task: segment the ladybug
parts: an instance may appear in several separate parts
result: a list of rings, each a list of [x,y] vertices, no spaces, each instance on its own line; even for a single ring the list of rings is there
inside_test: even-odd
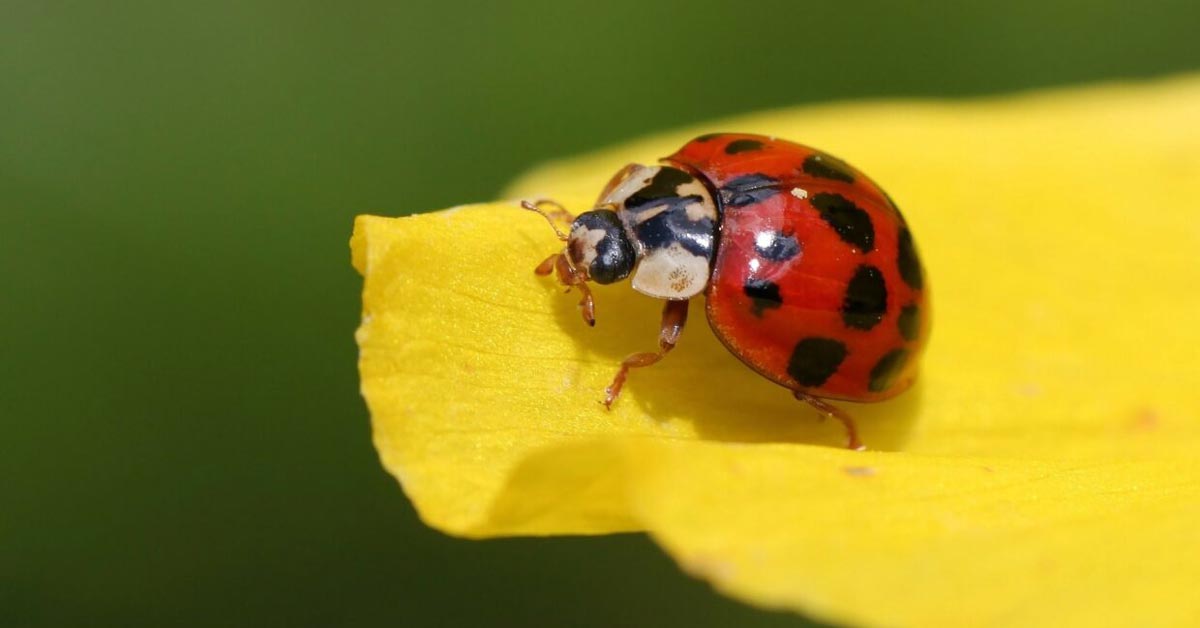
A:
[[[929,329],[926,281],[910,229],[890,196],[858,170],[822,151],[776,138],[746,134],[710,134],[697,137],[655,166],[630,164],[614,175],[591,210],[574,217],[553,200],[524,201],[522,206],[543,215],[554,226],[556,220],[571,221],[568,233],[554,229],[566,246],[536,267],[537,275],[556,273],[561,284],[580,289],[583,320],[594,326],[594,303],[586,282],[610,284],[630,277],[633,290],[664,301],[658,351],[631,354],[621,363],[603,402],[608,408],[617,399],[630,369],[656,364],[676,345],[686,322],[690,298],[705,295],[705,312],[712,330],[729,351],[762,376],[792,391],[796,398],[845,424],[850,449],[863,449],[851,416],[823,400],[874,402],[893,397],[911,386]]]

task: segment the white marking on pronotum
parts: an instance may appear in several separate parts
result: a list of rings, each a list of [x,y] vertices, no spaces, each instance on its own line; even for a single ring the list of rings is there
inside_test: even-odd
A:
[[[808,196],[808,191],[802,188],[796,187],[789,192],[795,197],[801,199],[806,199]]]
[[[677,299],[688,298],[702,292],[707,282],[708,264],[706,258],[690,253],[678,243],[672,243],[670,246],[652,250],[642,259],[632,281],[633,288],[642,293],[656,298]]]
[[[705,218],[712,218],[714,213],[704,202],[689,203],[685,208],[688,219],[694,222],[702,220]]]
[[[693,180],[679,186],[676,191],[678,196],[682,197],[695,196],[699,197],[700,201],[688,204],[685,208],[688,219],[692,221],[698,221],[706,218],[715,221],[716,217],[715,205],[709,199],[709,195],[704,185],[697,180]]]

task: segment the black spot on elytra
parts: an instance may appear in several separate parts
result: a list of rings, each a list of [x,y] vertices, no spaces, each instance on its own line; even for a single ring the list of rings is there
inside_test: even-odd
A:
[[[778,284],[767,280],[751,278],[747,280],[743,287],[744,294],[752,299],[752,311],[755,316],[761,317],[766,309],[778,308],[783,304]]]
[[[874,231],[872,222],[867,212],[839,194],[831,193],[819,193],[810,198],[810,203],[820,211],[821,216],[838,234],[843,241],[865,253],[874,250]]]
[[[721,197],[723,205],[734,208],[747,206],[770,198],[779,193],[777,186],[780,181],[763,174],[748,174],[731,179],[721,189]]]
[[[902,279],[913,289],[923,289],[923,272],[910,231],[906,228],[901,228],[898,237],[898,252],[897,263]]]
[[[796,238],[776,231],[764,231],[756,235],[755,242],[755,250],[760,257],[776,262],[781,262],[789,260],[797,256],[801,250],[800,244]]]
[[[904,349],[895,349],[884,355],[875,365],[870,372],[868,388],[870,392],[881,392],[886,390],[890,387],[895,376],[904,366],[908,358],[908,351]]]
[[[730,155],[762,149],[764,146],[761,141],[749,139],[739,139],[728,144],[725,148],[725,153]]]
[[[789,360],[787,372],[799,385],[806,387],[818,387],[825,383],[837,370],[847,355],[847,350],[844,344],[834,339],[812,337],[804,339],[797,343]]]
[[[920,331],[920,326],[919,307],[914,304],[910,304],[903,307],[898,318],[897,324],[900,334],[905,340],[912,341],[917,339]]]
[[[721,137],[727,134],[723,133],[710,133],[698,136],[692,141],[701,142],[707,142],[720,137]]]
[[[837,158],[821,153],[814,153],[805,159],[802,165],[802,171],[811,176],[851,183],[855,182],[855,175],[849,166]]]
[[[678,187],[696,180],[690,174],[676,168],[663,167],[657,172],[649,183],[626,199],[625,204],[626,209],[635,210],[644,206],[661,204],[664,200],[675,199],[691,199],[686,202],[692,202],[700,200],[699,196],[678,197]]]
[[[841,310],[844,323],[850,327],[868,331],[881,321],[887,308],[887,288],[882,273],[878,268],[868,265],[860,265],[847,286]]]

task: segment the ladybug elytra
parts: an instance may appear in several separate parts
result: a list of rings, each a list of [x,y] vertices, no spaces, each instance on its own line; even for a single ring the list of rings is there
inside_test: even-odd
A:
[[[567,234],[555,229],[566,247],[537,266],[538,275],[556,274],[562,284],[580,289],[583,320],[594,325],[594,304],[586,281],[607,284],[629,278],[634,290],[665,301],[657,351],[631,354],[621,364],[603,402],[609,407],[618,396],[630,369],[656,364],[675,346],[685,325],[690,298],[704,293],[708,323],[722,343],[749,367],[846,426],[850,448],[862,449],[852,417],[822,399],[870,402],[888,399],[910,388],[930,325],[924,274],[908,225],[888,195],[862,173],[825,152],[779,139],[747,134],[711,134],[696,138],[654,167],[631,163],[613,176],[590,211],[574,216],[552,201],[523,202],[523,206],[553,220],[570,220]]]

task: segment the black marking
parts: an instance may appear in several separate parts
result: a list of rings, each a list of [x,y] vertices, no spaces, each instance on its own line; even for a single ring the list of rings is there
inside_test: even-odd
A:
[[[707,142],[720,137],[726,135],[726,133],[710,133],[698,136],[692,141],[701,142]]]
[[[868,388],[870,392],[882,392],[891,387],[894,378],[902,369],[908,359],[909,352],[904,349],[895,349],[884,355],[875,365],[870,372],[870,378]]]
[[[642,222],[634,227],[635,235],[647,251],[667,247],[674,243],[678,243],[690,253],[711,259],[716,229],[713,221],[707,217],[697,220],[689,219],[685,207],[687,203],[673,204],[670,208]],[[699,197],[685,197],[685,199],[695,198],[695,202],[699,202]]]
[[[756,235],[755,242],[755,250],[760,257],[776,262],[781,262],[789,260],[797,256],[801,251],[801,245],[795,237],[784,234],[780,232],[764,231]]]
[[[635,214],[642,211],[657,210],[653,216],[639,222],[637,218],[633,219],[635,236],[646,250],[666,248],[677,242],[688,252],[711,259],[714,245],[715,227],[713,219],[707,216],[695,220],[688,217],[687,206],[704,202],[703,196],[696,194],[683,196],[679,195],[679,186],[695,182],[695,178],[683,171],[673,167],[662,167],[654,176],[649,183],[626,199],[625,210]]]
[[[897,262],[902,279],[912,288],[918,290],[923,289],[923,272],[910,231],[902,226],[898,235],[898,253]]]
[[[810,203],[820,211],[822,217],[838,234],[843,241],[865,253],[874,250],[874,228],[868,213],[840,194],[832,193],[819,193],[810,198]]]
[[[782,299],[780,292],[779,285],[768,280],[750,278],[746,281],[743,287],[743,293],[752,300],[752,311],[755,316],[762,317],[764,310],[776,308],[782,306]]]
[[[678,187],[696,181],[691,175],[679,169],[668,167],[662,167],[645,187],[638,190],[626,199],[625,204],[626,209],[633,210],[645,206],[655,206],[674,199],[680,199],[686,203],[701,201],[698,195],[683,197],[678,196]]]
[[[882,320],[887,308],[887,288],[882,273],[878,268],[868,265],[860,265],[847,286],[841,310],[844,323],[850,327],[863,330],[870,330]]]
[[[903,338],[908,341],[913,341],[917,339],[920,331],[920,319],[918,306],[914,304],[910,304],[903,307],[897,321],[897,325],[900,333]]]
[[[806,158],[802,165],[803,172],[815,177],[852,183],[856,180],[852,169],[844,162],[832,156],[817,152]]]
[[[787,372],[801,387],[817,387],[823,385],[837,370],[848,353],[844,344],[834,339],[812,337],[804,339],[797,343],[789,360]]]
[[[763,149],[764,145],[761,141],[749,139],[739,139],[728,144],[725,148],[725,153],[730,155]]]
[[[724,206],[737,208],[742,207],[763,201],[772,197],[779,193],[777,186],[780,181],[763,174],[748,174],[731,179],[721,189],[721,199]]]

